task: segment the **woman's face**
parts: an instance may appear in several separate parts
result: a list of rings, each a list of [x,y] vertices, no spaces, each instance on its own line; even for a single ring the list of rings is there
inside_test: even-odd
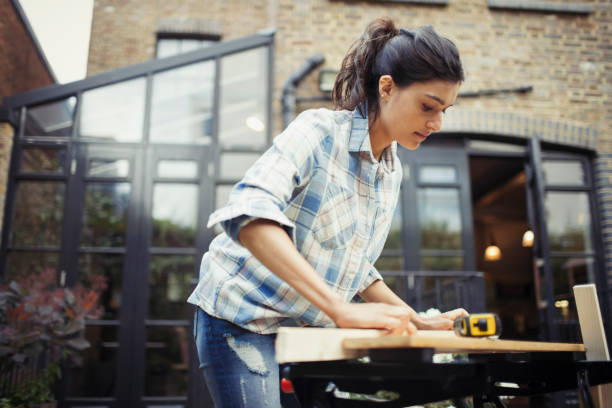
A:
[[[392,141],[396,141],[402,146],[411,150],[416,149],[433,132],[441,130],[443,114],[456,100],[460,84],[439,80],[433,80],[425,82],[417,82],[405,87],[401,88],[396,85],[390,76],[386,75],[380,78],[379,83],[380,102],[379,104],[380,110],[375,122],[370,128],[370,135],[373,154],[378,158],[382,152]]]

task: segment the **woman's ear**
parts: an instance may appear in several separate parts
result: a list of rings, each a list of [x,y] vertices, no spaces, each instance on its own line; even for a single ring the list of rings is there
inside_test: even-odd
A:
[[[395,84],[391,76],[389,75],[382,75],[379,79],[378,86],[380,99],[385,102],[389,97]]]

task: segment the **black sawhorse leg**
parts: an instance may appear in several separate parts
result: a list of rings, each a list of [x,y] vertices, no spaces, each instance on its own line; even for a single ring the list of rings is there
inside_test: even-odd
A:
[[[586,408],[595,408],[590,389],[587,370],[582,369],[577,371],[577,381],[579,393],[582,399],[583,403]]]

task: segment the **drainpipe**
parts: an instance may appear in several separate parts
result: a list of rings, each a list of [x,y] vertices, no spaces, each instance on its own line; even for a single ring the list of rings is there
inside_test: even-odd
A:
[[[295,96],[297,87],[304,78],[323,63],[325,59],[322,53],[317,53],[305,61],[303,65],[288,78],[283,87],[281,100],[282,108],[283,128],[286,128],[290,122],[294,119],[296,108],[296,96]]]

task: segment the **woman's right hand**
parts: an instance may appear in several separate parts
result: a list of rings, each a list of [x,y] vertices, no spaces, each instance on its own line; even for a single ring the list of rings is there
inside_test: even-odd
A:
[[[381,303],[350,303],[342,302],[334,308],[333,316],[330,316],[340,328],[362,328],[387,329],[391,335],[413,334],[417,332],[417,327],[410,321],[414,318],[415,312],[409,308]]]

